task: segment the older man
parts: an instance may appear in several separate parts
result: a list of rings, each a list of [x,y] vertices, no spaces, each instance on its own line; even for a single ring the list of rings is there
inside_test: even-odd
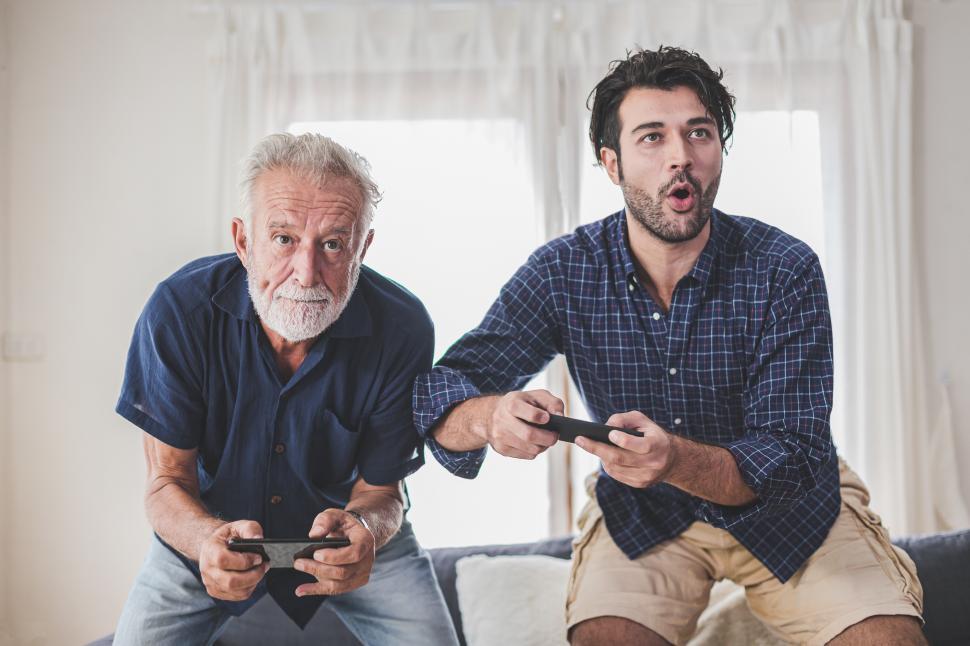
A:
[[[415,375],[430,368],[434,329],[422,305],[412,294],[361,264],[374,235],[370,223],[379,194],[363,159],[323,136],[278,134],[260,141],[247,162],[243,184],[244,219],[232,220],[235,253],[195,260],[161,283],[148,302],[136,326],[117,412],[143,430],[148,473],[146,512],[156,535],[121,616],[114,643],[162,644],[213,643],[230,617],[242,613],[267,591],[298,626],[304,626],[325,600],[362,642],[373,644],[457,644],[457,639],[427,555],[418,544],[404,515],[401,480],[423,464],[421,442],[411,420],[410,395]],[[350,547],[317,551],[312,559],[297,559],[294,569],[270,569],[259,556],[228,550],[229,538],[329,536],[347,537]]]

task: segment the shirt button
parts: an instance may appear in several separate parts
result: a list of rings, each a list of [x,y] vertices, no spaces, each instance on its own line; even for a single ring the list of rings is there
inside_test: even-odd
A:
[[[682,419],[680,418],[675,418],[674,420],[674,424],[676,425],[680,425],[682,423]]]
[[[670,368],[669,370],[669,374],[672,375],[676,375],[678,371],[677,370],[676,368]]]
[[[279,505],[282,501],[282,497],[278,495],[275,495],[270,498],[270,503],[274,505]]]
[[[630,292],[632,292],[636,289],[636,285],[632,282],[631,281],[628,285],[628,288]]]
[[[283,443],[279,443],[274,446],[274,452],[277,454],[281,454],[285,452],[285,446]]]
[[[654,312],[656,313],[653,313],[652,317],[654,320],[658,320],[662,317],[661,316],[659,312]]]

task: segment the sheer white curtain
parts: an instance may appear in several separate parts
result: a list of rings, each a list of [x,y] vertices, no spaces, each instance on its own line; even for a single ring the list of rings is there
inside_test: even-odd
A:
[[[901,0],[683,0],[677,4],[659,0],[523,2],[375,2],[221,6],[213,59],[214,203],[221,231],[235,203],[236,162],[259,136],[298,120],[508,117],[523,124],[538,225],[537,241],[567,232],[579,223],[579,169],[593,160],[582,137],[586,94],[606,71],[607,63],[635,46],[677,45],[690,48],[726,71],[726,82],[738,98],[738,110],[810,110],[819,113],[826,236],[825,264],[834,316],[837,376],[833,428],[840,450],[871,485],[875,505],[895,534],[967,524],[966,507],[953,483],[952,427],[931,409],[943,394],[940,385],[925,375],[917,261],[914,257],[911,153],[912,27],[903,17]],[[562,450],[551,456],[551,527],[554,532],[569,530],[563,482],[568,456]],[[550,370],[551,388],[563,393],[564,371],[559,363]],[[773,161],[765,159],[763,174],[770,181]]]
[[[258,140],[267,134],[281,131],[302,112],[312,112],[313,95],[309,87],[311,55],[309,50],[302,9],[292,5],[279,6],[226,3],[204,7],[217,13],[217,28],[209,44],[210,76],[208,110],[209,135],[208,152],[211,168],[211,211],[214,215],[212,235],[216,247],[224,246],[232,217],[239,215],[238,193],[240,162]]]

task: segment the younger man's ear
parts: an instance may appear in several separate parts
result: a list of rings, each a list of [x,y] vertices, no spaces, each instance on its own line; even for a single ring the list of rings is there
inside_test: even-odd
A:
[[[605,146],[600,148],[600,160],[607,172],[612,182],[616,185],[620,185],[620,177],[618,156],[614,150]]]

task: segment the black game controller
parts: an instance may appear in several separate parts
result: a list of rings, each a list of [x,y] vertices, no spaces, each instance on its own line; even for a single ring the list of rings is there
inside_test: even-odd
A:
[[[550,419],[547,423],[534,425],[540,428],[558,433],[561,441],[574,442],[579,435],[599,442],[612,444],[609,439],[609,433],[614,430],[638,437],[644,436],[641,432],[633,429],[627,429],[612,427],[601,424],[550,414]]]
[[[293,568],[294,561],[299,558],[312,558],[315,551],[320,549],[337,548],[345,547],[350,545],[350,541],[345,538],[332,538],[312,539],[304,538],[282,539],[255,539],[233,538],[228,541],[228,548],[233,551],[255,553],[259,554],[270,563],[270,568]]]

